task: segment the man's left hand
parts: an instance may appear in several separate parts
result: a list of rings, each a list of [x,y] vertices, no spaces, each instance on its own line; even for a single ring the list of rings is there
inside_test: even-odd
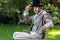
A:
[[[42,28],[42,32],[46,32],[46,28],[48,27],[44,26]]]

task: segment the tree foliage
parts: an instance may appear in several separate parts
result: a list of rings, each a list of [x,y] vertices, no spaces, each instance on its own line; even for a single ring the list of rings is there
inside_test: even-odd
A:
[[[26,6],[32,3],[32,0],[27,0],[29,1],[25,0],[0,0],[0,23],[12,23],[10,24],[14,23],[15,23],[15,24],[19,22],[20,19],[20,22],[24,22],[22,19],[22,14],[24,10],[25,6]],[[41,1],[44,5],[44,10],[45,10],[49,13],[50,13],[52,17],[52,21],[53,20],[55,24],[60,23],[60,14],[59,16],[60,12],[60,9],[58,7],[54,6],[54,4],[57,5],[55,3],[57,2],[53,2],[53,4],[51,4],[51,0],[41,0]],[[29,12],[32,13],[28,15],[33,15],[33,11]]]
[[[21,14],[23,10],[26,5],[26,1],[22,0],[0,0],[0,16],[1,14],[0,19],[0,24],[1,22],[6,23],[17,23],[21,16]]]
[[[42,1],[44,5],[44,10],[46,10],[48,13],[50,13],[52,17],[52,20],[53,20],[54,24],[60,24],[60,9],[57,7],[56,0],[52,0],[52,1],[51,0],[44,0],[44,1]],[[52,1],[55,1],[55,2],[52,2]],[[53,3],[51,4],[51,2]],[[51,1],[51,2],[50,1]]]

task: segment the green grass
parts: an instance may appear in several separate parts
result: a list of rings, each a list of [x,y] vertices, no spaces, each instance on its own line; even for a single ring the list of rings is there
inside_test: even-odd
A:
[[[0,40],[12,40],[13,38],[12,37],[14,32],[19,31],[20,32],[24,30],[29,30],[29,26],[25,25],[10,25],[0,24]],[[49,30],[48,35],[48,40],[60,40],[60,25],[56,25],[55,27]]]
[[[48,35],[48,40],[60,40],[60,25],[56,25],[55,27],[49,30]]]
[[[6,25],[2,24],[1,26],[0,24],[0,40],[12,40],[13,33],[17,31],[19,31],[20,33],[20,31],[29,29],[29,27],[25,25],[23,26],[11,25]]]

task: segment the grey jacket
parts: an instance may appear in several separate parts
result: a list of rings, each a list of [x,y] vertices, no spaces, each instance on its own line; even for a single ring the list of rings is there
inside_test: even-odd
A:
[[[43,34],[41,34],[42,32],[42,28],[45,24],[46,27],[53,27],[54,26],[50,15],[46,12],[47,11],[42,10],[38,13],[38,16],[34,18],[34,16],[30,17],[26,16],[24,16],[24,20],[26,20],[32,22],[31,27],[31,31],[35,31],[36,33],[40,35],[41,38]],[[25,11],[24,11],[24,13],[29,13]]]

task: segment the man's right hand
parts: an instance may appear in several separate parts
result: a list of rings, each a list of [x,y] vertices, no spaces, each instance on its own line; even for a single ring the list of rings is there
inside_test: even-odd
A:
[[[29,5],[25,7],[25,11],[28,12],[30,12],[28,11],[32,8],[31,5]]]

